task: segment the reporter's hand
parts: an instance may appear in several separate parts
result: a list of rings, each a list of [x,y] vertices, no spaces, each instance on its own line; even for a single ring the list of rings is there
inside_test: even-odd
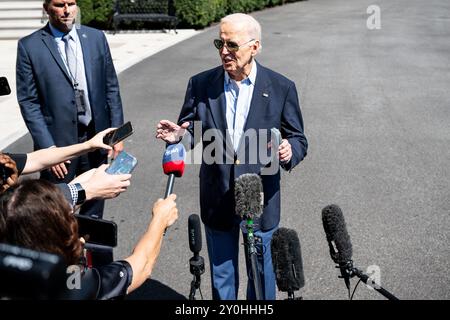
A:
[[[124,144],[123,142],[119,142],[113,146],[113,150],[112,150],[108,153],[108,157],[111,157],[112,154],[113,158],[114,160],[118,155],[124,148]]]
[[[178,210],[176,206],[176,202],[175,201],[177,196],[175,194],[171,194],[165,199],[159,199],[155,202],[153,207],[152,214],[154,219],[161,219],[163,226],[166,228],[172,225],[178,218]]]
[[[112,175],[105,172],[105,171],[108,166],[106,163],[97,168],[90,178],[86,181],[80,183],[85,190],[86,194],[86,200],[97,199],[109,199],[117,197],[118,195],[127,190],[127,188],[130,184],[131,174]]]
[[[50,169],[53,174],[59,179],[64,179],[65,175],[69,174],[65,164],[69,164],[72,162],[69,160],[66,161],[51,167]]]
[[[112,147],[103,143],[103,139],[105,135],[112,131],[116,129],[117,128],[108,128],[96,134],[96,135],[86,142],[89,148],[89,149],[94,150],[100,148],[104,149],[109,151],[112,150]]]
[[[157,138],[161,139],[167,143],[178,143],[181,139],[185,133],[186,129],[189,126],[189,122],[185,122],[180,126],[168,120],[162,120],[157,124],[156,137]]]
[[[15,162],[12,158],[5,154],[0,153],[0,164],[4,166],[6,168],[10,169],[12,172],[6,180],[7,181],[0,180],[2,184],[0,186],[0,193],[4,192],[9,188],[17,184],[18,180],[18,172],[17,167]],[[3,179],[3,177],[0,177],[1,178]]]

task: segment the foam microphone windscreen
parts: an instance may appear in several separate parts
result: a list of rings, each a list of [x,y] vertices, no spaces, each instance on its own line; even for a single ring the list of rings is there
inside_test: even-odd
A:
[[[185,160],[186,152],[184,147],[182,143],[173,144],[168,146],[165,151],[162,162],[164,172],[166,175],[173,174],[177,177],[181,177],[183,175],[185,166]]]
[[[346,225],[342,211],[339,206],[333,204],[325,207],[322,211],[322,220],[324,229],[329,246],[331,258],[336,263],[341,265],[346,263],[352,259],[352,246],[350,238],[346,228]]]
[[[188,232],[189,246],[191,251],[195,254],[200,252],[202,248],[202,243],[201,228],[199,216],[195,214],[191,214],[188,219]]]
[[[305,283],[304,276],[300,242],[296,231],[288,228],[280,228],[274,232],[271,242],[271,251],[272,261],[278,289],[283,292],[292,292],[298,290],[303,287]]]
[[[263,210],[263,191],[262,182],[260,176],[256,174],[252,174],[244,174],[235,179],[235,212],[242,217],[248,218],[252,218],[261,214]]]

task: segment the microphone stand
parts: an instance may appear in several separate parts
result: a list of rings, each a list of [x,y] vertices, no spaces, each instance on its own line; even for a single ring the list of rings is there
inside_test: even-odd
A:
[[[247,241],[249,260],[251,263],[251,271],[253,278],[253,282],[256,296],[256,300],[264,300],[262,290],[260,275],[258,268],[257,253],[255,244],[255,240],[253,226],[254,225],[253,220],[251,216],[247,216],[246,221],[247,237]]]
[[[344,278],[347,287],[349,290],[349,283],[350,285],[349,279],[355,276],[362,280],[366,285],[369,280],[369,276],[356,267],[353,266],[353,261],[351,260],[346,263],[338,266],[337,266],[341,271],[342,276],[339,277]],[[399,300],[398,298],[385,289],[379,285],[375,283],[369,283],[369,287],[370,286],[378,292],[385,297],[390,300]]]
[[[204,260],[203,257],[199,256],[198,253],[194,253],[194,257],[193,257],[189,260],[190,264],[190,271],[192,275],[193,273],[193,279],[191,282],[190,292],[189,296],[189,300],[196,300],[195,298],[196,290],[199,289],[201,295],[200,285],[201,283],[201,274],[203,274],[205,270]]]

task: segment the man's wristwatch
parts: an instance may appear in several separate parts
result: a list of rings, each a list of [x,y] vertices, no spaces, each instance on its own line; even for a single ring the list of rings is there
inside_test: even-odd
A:
[[[74,185],[76,188],[78,193],[78,197],[77,200],[76,205],[80,205],[84,203],[86,199],[86,195],[85,191],[81,185],[80,183],[75,183]]]

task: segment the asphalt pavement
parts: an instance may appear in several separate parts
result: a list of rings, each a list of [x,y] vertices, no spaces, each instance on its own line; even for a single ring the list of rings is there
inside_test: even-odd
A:
[[[257,61],[295,81],[299,92],[309,148],[306,159],[291,172],[282,174],[282,226],[295,229],[299,235],[304,266],[305,286],[296,295],[308,299],[347,299],[346,287],[331,259],[321,221],[321,209],[334,202],[342,208],[353,246],[353,262],[364,271],[369,267],[380,271],[381,285],[401,299],[450,299],[449,199],[450,121],[450,54],[450,2],[443,0],[421,1],[415,0],[377,1],[381,15],[381,28],[372,30],[367,27],[367,8],[373,4],[371,0],[308,0],[257,12],[252,15],[261,23],[263,31],[263,49]],[[160,165],[165,145],[154,138],[156,124],[161,119],[176,120],[182,104],[186,87],[190,76],[220,64],[218,54],[212,43],[218,32],[218,26],[213,26],[201,33],[162,51],[129,68],[119,76],[126,120],[132,121],[135,132],[126,142],[126,150],[139,160],[128,193],[106,203],[105,218],[115,220],[119,227],[119,244],[115,252],[117,260],[129,254],[150,220],[152,203],[164,194],[166,180]],[[183,299],[188,296],[192,277],[189,271],[190,253],[187,238],[187,218],[192,213],[199,214],[198,165],[188,165],[183,177],[174,181],[180,218],[168,231],[150,281],[129,298],[138,299]],[[212,298],[205,240],[201,253],[206,263],[206,271],[202,278],[201,288],[204,299]],[[359,300],[384,299],[381,295],[360,284],[353,298]],[[6,149],[17,151],[31,150],[31,140],[28,135]],[[241,285],[238,298],[245,299],[245,285],[244,258],[241,253]],[[278,293],[279,300],[287,297],[284,293]],[[353,278],[352,289],[358,282]]]

